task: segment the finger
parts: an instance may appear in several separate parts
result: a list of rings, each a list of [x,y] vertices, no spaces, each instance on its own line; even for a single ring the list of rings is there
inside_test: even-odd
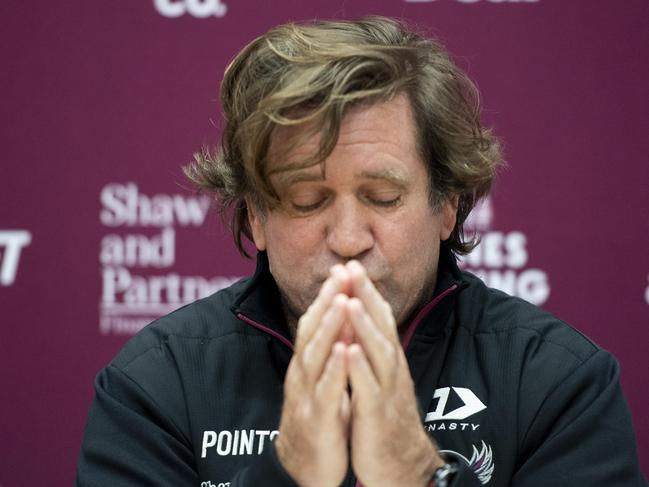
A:
[[[339,334],[346,316],[345,309],[348,298],[345,295],[339,294],[334,297],[331,308],[324,315],[319,326],[315,332],[312,339],[305,345],[301,354],[301,359],[302,367],[308,381],[313,384],[318,380],[323,371],[326,361],[330,354],[336,338]]]
[[[296,336],[296,350],[299,350],[307,344],[312,338],[322,320],[323,316],[330,307],[334,297],[343,290],[348,281],[346,273],[341,265],[337,265],[336,269],[332,268],[330,277],[325,281],[321,287],[317,297],[298,321]]]
[[[353,395],[352,408],[352,414],[370,412],[375,408],[377,403],[381,400],[381,390],[362,349],[359,344],[353,344],[348,347],[346,352],[347,366]]]
[[[304,383],[303,376],[303,372],[300,364],[297,363],[296,356],[294,356],[289,363],[286,374],[283,387],[284,393],[284,398],[283,409],[289,410],[295,402],[296,398],[299,398],[302,394]]]
[[[363,351],[371,366],[372,370],[378,381],[384,388],[390,387],[393,381],[397,367],[397,360],[396,354],[400,352],[391,341],[383,335],[372,321],[365,309],[362,302],[357,298],[353,298],[348,301],[347,306],[348,314],[354,330],[359,342],[362,346]]]
[[[340,409],[343,396],[347,394],[347,380],[345,366],[345,345],[337,341],[333,346],[322,375],[316,385],[314,395],[319,408],[325,413],[329,412],[332,417],[341,413]]]
[[[348,271],[344,265],[340,264],[336,264],[330,268],[330,275],[336,278],[336,279],[340,284],[340,292],[347,295],[351,295],[352,288],[351,279]]]
[[[361,300],[368,313],[383,334],[395,343],[399,343],[397,327],[393,315],[391,307],[376,288],[369,277],[364,267],[357,261],[349,261],[346,266],[349,273],[353,289],[354,296]]]

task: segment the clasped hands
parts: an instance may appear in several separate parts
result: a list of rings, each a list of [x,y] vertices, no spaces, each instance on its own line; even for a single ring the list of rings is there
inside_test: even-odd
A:
[[[304,487],[337,486],[343,481],[350,461],[356,475],[365,487],[382,486],[427,486],[433,473],[443,462],[421,424],[414,389],[407,362],[400,344],[397,328],[390,306],[382,297],[359,262],[352,261],[344,265],[334,266],[315,300],[300,319],[297,328],[295,352],[287,371],[284,387],[284,401],[276,447],[278,458],[286,470],[299,485]]]

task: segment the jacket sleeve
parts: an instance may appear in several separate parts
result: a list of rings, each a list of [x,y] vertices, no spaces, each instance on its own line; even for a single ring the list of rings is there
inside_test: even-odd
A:
[[[614,358],[605,351],[599,350],[593,354],[555,388],[543,401],[528,430],[519,455],[519,464],[512,482],[513,487],[534,487],[544,485],[560,485],[602,487],[638,487],[647,485],[639,469],[633,429],[629,412],[619,384],[619,367]]]
[[[109,486],[114,487],[158,486],[163,487],[205,486],[216,487],[219,483],[211,485],[199,478],[191,441],[177,424],[164,413],[154,399],[124,372],[117,367],[109,366],[99,373],[95,384],[96,395],[89,414],[77,468],[76,486],[81,487]],[[295,487],[296,485],[281,466],[272,447],[267,449],[254,463],[238,472],[230,483],[230,487],[256,486],[261,485]]]

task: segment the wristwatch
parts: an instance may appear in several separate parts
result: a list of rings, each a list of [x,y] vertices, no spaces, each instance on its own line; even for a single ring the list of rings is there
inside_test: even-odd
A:
[[[448,487],[449,483],[453,476],[458,470],[457,464],[453,463],[445,463],[444,465],[437,469],[433,475],[433,478],[430,487]]]

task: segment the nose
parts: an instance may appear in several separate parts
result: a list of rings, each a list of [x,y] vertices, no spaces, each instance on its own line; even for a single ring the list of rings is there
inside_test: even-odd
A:
[[[326,242],[329,249],[336,257],[344,261],[355,259],[361,259],[374,245],[375,239],[371,222],[371,216],[359,200],[351,199],[337,201],[330,212],[326,235]]]

